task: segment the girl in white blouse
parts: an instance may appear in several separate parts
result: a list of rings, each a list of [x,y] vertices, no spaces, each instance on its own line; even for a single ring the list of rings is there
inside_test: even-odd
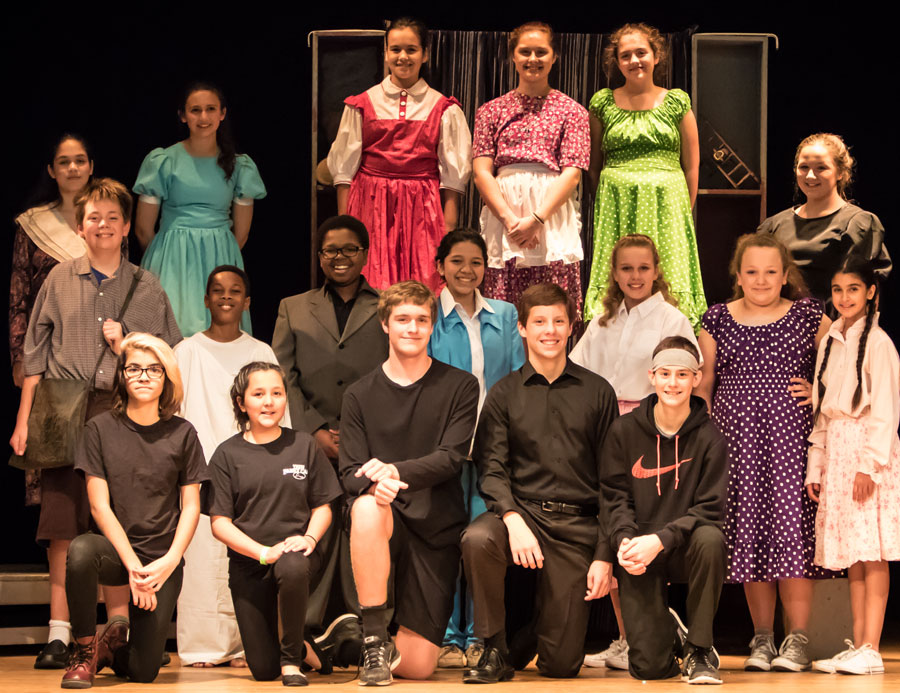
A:
[[[813,401],[816,414],[808,460],[806,483],[809,495],[817,502],[815,563],[829,569],[849,569],[853,639],[845,641],[849,647],[832,658],[815,662],[814,669],[830,673],[875,674],[884,672],[883,660],[878,652],[890,582],[888,561],[900,559],[900,448],[897,430],[900,423],[900,358],[889,336],[878,326],[878,286],[874,267],[864,258],[852,253],[842,264],[831,280],[832,303],[840,315],[819,347]]]
[[[433,260],[442,235],[457,226],[459,202],[471,172],[471,135],[459,103],[429,87],[419,74],[429,57],[427,28],[418,21],[406,18],[393,21],[385,34],[385,62],[390,74],[381,82],[360,95],[348,97],[338,133],[326,161],[337,190],[338,214],[350,214],[364,222],[370,237],[368,260],[362,272],[372,286],[381,290],[401,280],[418,279],[437,291],[442,283]]]
[[[630,234],[619,239],[613,247],[607,293],[603,301],[604,312],[592,319],[584,335],[569,355],[572,361],[604,377],[616,391],[621,415],[635,408],[643,398],[654,392],[647,375],[651,366],[653,349],[665,337],[680,335],[697,344],[690,322],[677,308],[659,264],[659,255],[653,240],[644,234]],[[615,581],[610,592],[621,636],[605,650],[585,657],[585,666],[628,669],[628,650],[619,602],[617,585]]]

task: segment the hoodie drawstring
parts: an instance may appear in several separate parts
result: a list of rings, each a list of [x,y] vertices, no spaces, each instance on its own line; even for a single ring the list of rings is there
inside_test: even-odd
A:
[[[679,437],[676,433],[675,440],[675,490],[677,490],[679,483],[679,466],[678,445]]]
[[[661,475],[660,470],[661,465],[660,462],[660,436],[661,435],[657,434],[657,473],[657,485],[656,483],[657,488],[658,496],[661,496],[661,484],[660,479]],[[676,468],[676,475],[677,473],[677,466]]]
[[[658,496],[661,496],[661,454],[660,452],[661,438],[659,434],[657,434],[657,444],[656,448],[657,458],[657,469],[656,473],[657,479],[656,483]],[[679,484],[679,462],[678,449],[679,435],[675,434],[675,483],[674,487],[676,491]]]

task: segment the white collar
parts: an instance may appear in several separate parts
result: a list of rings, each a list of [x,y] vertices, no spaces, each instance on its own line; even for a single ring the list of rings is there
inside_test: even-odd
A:
[[[657,291],[632,309],[640,316],[644,317],[654,310],[659,304],[665,302],[662,293]],[[624,299],[623,299],[618,308],[617,313],[617,318],[628,314]]]
[[[381,83],[382,88],[386,96],[393,97],[400,97],[403,91],[414,97],[419,98],[425,95],[429,88],[425,80],[420,78],[416,83],[409,88],[404,90],[403,88],[396,85],[391,81],[390,74]]]
[[[445,285],[440,294],[440,299],[441,307],[444,318],[448,317],[458,306],[462,315],[466,312],[463,308],[453,297],[449,290]],[[470,319],[474,319],[482,309],[494,314],[494,310],[480,293],[479,289],[475,289],[475,311]]]

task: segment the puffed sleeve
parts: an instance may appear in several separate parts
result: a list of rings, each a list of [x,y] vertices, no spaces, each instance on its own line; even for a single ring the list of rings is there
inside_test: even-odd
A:
[[[587,110],[579,104],[570,99],[566,112],[560,139],[558,163],[560,168],[573,167],[588,170],[590,162],[590,137],[589,118]]]
[[[876,484],[879,480],[879,473],[889,465],[891,448],[897,436],[898,425],[900,425],[900,358],[890,338],[879,330],[867,346],[863,366],[863,378],[867,378],[870,394],[870,408],[865,420],[868,427],[861,461],[865,467],[860,470],[871,475]]]
[[[267,193],[265,186],[260,176],[256,165],[248,155],[244,154],[240,154],[236,156],[234,175],[235,179],[234,200],[250,200],[261,199],[265,197]]]
[[[472,138],[462,109],[454,103],[449,106],[444,112],[441,119],[441,133],[437,151],[440,182],[440,187],[449,189],[462,193],[471,174]]]
[[[691,107],[691,100],[687,93],[680,89],[670,89],[663,100],[662,108],[666,113],[676,121],[680,122]]]
[[[608,88],[604,88],[594,94],[589,103],[588,112],[603,123],[604,121],[603,114],[609,102],[613,97],[612,90]]]
[[[704,314],[701,319],[701,326],[714,340],[718,341],[717,333],[718,329],[718,325],[721,319],[723,311],[727,309],[725,303],[719,303],[709,308]]]
[[[851,219],[848,225],[846,233],[853,240],[850,252],[859,253],[872,264],[873,268],[882,280],[888,277],[892,268],[892,262],[884,241],[884,228],[879,218],[874,214],[860,209]]]
[[[347,105],[344,110],[338,132],[327,157],[327,165],[335,185],[349,185],[360,166],[362,147],[362,113],[358,108]]]
[[[482,105],[476,112],[473,136],[472,157],[489,157],[495,160],[497,153],[497,142],[496,121],[492,101]]]
[[[133,189],[135,193],[145,198],[154,198],[146,201],[157,203],[161,200],[168,199],[168,185],[172,172],[172,162],[166,150],[162,148],[155,148],[145,158],[141,166]]]
[[[813,334],[817,334],[819,328],[822,321],[824,310],[823,304],[819,300],[812,297],[805,297],[797,300],[798,306],[802,312],[807,323],[807,327]]]

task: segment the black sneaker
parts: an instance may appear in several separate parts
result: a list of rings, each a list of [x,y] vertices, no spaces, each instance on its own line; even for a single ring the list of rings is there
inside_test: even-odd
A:
[[[71,646],[64,644],[60,639],[56,639],[46,644],[36,659],[34,665],[34,669],[66,669],[71,650]]]
[[[330,658],[334,666],[346,667],[359,663],[363,640],[359,619],[355,614],[348,613],[340,616],[331,623],[323,633],[314,639],[313,645],[322,650],[326,656]]]
[[[686,656],[682,665],[682,680],[690,684],[723,684],[718,669],[711,661],[711,648],[704,648],[696,647],[688,643]]]
[[[377,636],[370,636],[365,638],[362,653],[363,662],[359,674],[358,686],[382,686],[392,684],[392,672],[399,664],[402,658],[391,640],[385,641]]]
[[[688,643],[688,630],[675,610],[670,607],[669,611],[676,625],[676,656],[680,659],[685,659],[689,648],[693,646]],[[709,650],[710,661],[714,667],[718,668],[720,664],[720,657],[713,646]]]

